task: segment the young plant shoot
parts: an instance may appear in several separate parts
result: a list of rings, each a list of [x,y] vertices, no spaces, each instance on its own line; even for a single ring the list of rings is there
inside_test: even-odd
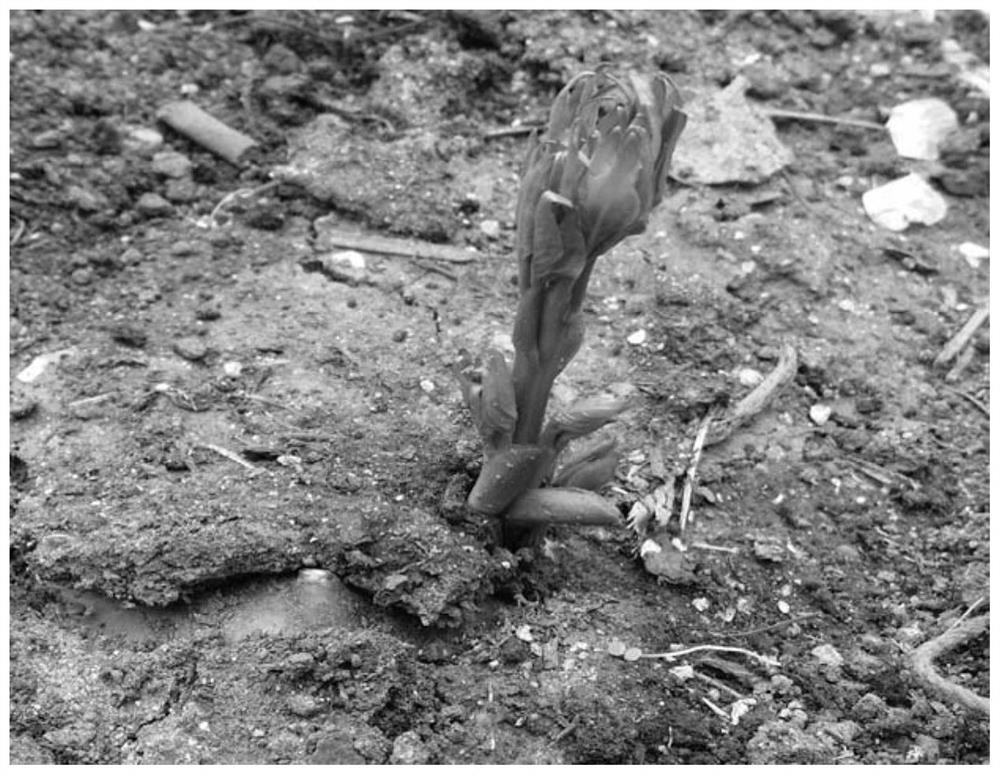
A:
[[[556,470],[559,457],[569,442],[598,430],[626,408],[624,400],[590,397],[545,418],[553,382],[579,350],[584,330],[582,307],[595,260],[627,237],[644,231],[652,210],[662,199],[672,152],[686,122],[677,89],[665,75],[617,77],[607,70],[577,74],[556,96],[545,132],[529,153],[517,204],[516,235],[520,296],[513,333],[515,353],[512,366],[499,351],[487,351],[478,379],[463,379],[464,395],[483,439],[485,461],[467,501],[470,509],[502,519],[504,543],[513,549],[537,541],[548,524],[615,524],[620,517],[616,508],[596,493],[612,479],[618,458],[613,441],[601,440],[579,450]]]

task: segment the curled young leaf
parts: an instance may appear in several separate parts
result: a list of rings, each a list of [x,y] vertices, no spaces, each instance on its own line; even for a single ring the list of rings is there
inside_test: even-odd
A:
[[[582,399],[554,415],[547,424],[541,436],[541,443],[551,445],[559,452],[570,440],[584,436],[597,430],[614,419],[629,406],[629,400],[605,396]]]
[[[542,526],[552,524],[595,525],[612,525],[619,524],[621,520],[618,510],[608,501],[591,491],[574,488],[549,487],[528,490],[511,504],[505,515],[508,522],[524,526]]]
[[[510,369],[503,354],[495,349],[487,352],[484,368],[480,400],[479,425],[481,433],[488,448],[496,449],[510,444],[510,439],[516,423],[517,413],[513,382]]]
[[[573,487],[597,492],[613,478],[619,459],[614,438],[597,442],[582,450],[565,462],[553,480],[553,487]]]
[[[523,492],[539,485],[550,472],[554,459],[554,450],[532,445],[516,445],[488,457],[468,498],[468,505],[474,511],[489,515],[499,515]]]

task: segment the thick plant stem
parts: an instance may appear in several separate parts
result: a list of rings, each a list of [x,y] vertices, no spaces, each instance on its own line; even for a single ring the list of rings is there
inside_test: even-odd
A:
[[[514,444],[533,444],[537,442],[541,432],[551,388],[556,375],[550,373],[550,369],[543,366],[533,369],[529,361],[520,351],[515,351],[513,374],[518,415],[513,440]]]

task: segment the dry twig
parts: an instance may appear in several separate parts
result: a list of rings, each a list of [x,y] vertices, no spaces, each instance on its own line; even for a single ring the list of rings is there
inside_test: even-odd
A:
[[[978,399],[966,392],[958,390],[944,384],[944,388],[964,399],[977,409],[988,419],[990,418],[990,409]]]
[[[749,650],[737,647],[733,647],[712,645],[701,645],[677,650],[672,652],[652,653],[642,653],[639,658],[673,660],[680,656],[701,651],[713,651],[739,653],[750,657],[766,665],[773,666],[781,666],[777,659],[758,654]]]
[[[263,470],[253,465],[236,453],[217,445],[206,443],[199,443],[196,446],[212,451],[242,466],[254,474],[262,473]]]
[[[473,262],[477,256],[469,250],[449,245],[443,245],[427,242],[348,232],[324,231],[322,238],[326,243],[334,247],[362,252],[426,260],[435,260],[461,264]]]
[[[238,189],[227,194],[222,198],[209,215],[209,219],[213,226],[218,224],[216,222],[217,217],[222,210],[237,199],[248,198],[259,195],[280,185],[280,181],[272,181],[255,188],[244,188]]]
[[[679,518],[680,532],[683,536],[689,514],[691,498],[696,476],[697,469],[710,425],[713,420],[710,413],[704,419],[696,437],[693,448],[691,462],[687,470],[682,496],[682,503]]]
[[[989,700],[964,687],[946,679],[937,672],[933,664],[935,658],[961,644],[978,636],[989,627],[989,615],[985,614],[956,624],[940,635],[921,645],[908,656],[912,670],[926,687],[948,701],[955,702],[974,712],[989,716]]]
[[[797,368],[797,351],[790,345],[786,344],[783,348],[777,365],[752,392],[746,396],[727,414],[715,422],[705,441],[706,446],[716,445],[726,440],[736,429],[749,421],[765,408],[780,388],[795,375]]]
[[[775,108],[764,108],[763,113],[773,119],[784,119],[808,122],[827,123],[881,131],[885,131],[884,125],[859,119],[844,117],[829,116],[824,114],[809,112],[804,112]]]
[[[933,367],[940,367],[955,358],[966,345],[978,329],[989,317],[989,305],[985,305],[975,311],[966,323],[944,346],[933,362]]]

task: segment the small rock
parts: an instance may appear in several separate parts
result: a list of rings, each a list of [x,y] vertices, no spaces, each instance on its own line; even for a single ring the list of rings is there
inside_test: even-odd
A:
[[[746,94],[756,99],[767,100],[778,98],[785,94],[790,88],[789,80],[785,79],[775,66],[767,63],[757,63],[741,71],[749,83]]]
[[[134,247],[130,247],[123,252],[119,257],[119,260],[122,265],[129,266],[141,263],[144,258],[144,254],[141,251]]]
[[[940,745],[937,739],[925,734],[916,734],[914,741],[914,745],[906,752],[905,761],[908,764],[925,763],[933,763],[937,761],[940,755]]]
[[[81,267],[74,270],[71,274],[71,279],[73,283],[81,286],[90,284],[94,278],[94,271],[88,267]]]
[[[886,124],[887,129],[899,155],[905,158],[918,159],[933,161],[939,159],[939,150],[946,137],[958,128],[958,117],[947,103],[937,98],[925,98],[905,102],[894,107]]]
[[[769,538],[761,540],[755,540],[753,546],[754,556],[758,559],[767,562],[779,563],[785,560],[785,550],[782,540],[775,538]]]
[[[187,203],[195,201],[200,197],[198,187],[191,178],[185,177],[186,178],[172,179],[167,182],[165,189],[165,196],[169,201],[177,203]]]
[[[58,129],[50,129],[42,132],[34,136],[30,142],[32,148],[39,149],[52,149],[60,146],[63,139],[63,132]]]
[[[115,324],[109,331],[113,340],[118,343],[131,347],[138,348],[142,348],[146,345],[148,338],[147,332],[138,326],[138,325],[126,322]]]
[[[747,754],[749,763],[759,765],[790,764],[832,764],[836,749],[825,740],[805,732],[793,721],[775,720],[766,722],[760,726],[747,744]]]
[[[492,219],[481,221],[480,225],[480,229],[485,236],[491,240],[495,240],[499,238],[501,234],[501,227],[499,221]]]
[[[407,339],[408,335],[408,331],[405,329],[399,329],[394,331],[391,338],[393,342],[402,343]]]
[[[312,696],[304,694],[292,694],[286,701],[286,708],[293,714],[302,718],[309,718],[318,714],[322,708],[322,703]]]
[[[871,65],[869,69],[869,73],[872,78],[885,78],[892,74],[892,67],[889,63],[881,62],[876,62]]]
[[[288,75],[299,72],[302,68],[303,64],[301,59],[289,48],[277,42],[269,48],[262,59],[262,62],[268,70],[280,74]]]
[[[152,154],[163,145],[164,139],[161,133],[153,129],[140,126],[127,126],[124,130],[122,139],[124,151],[144,156]]]
[[[499,647],[499,656],[501,660],[509,664],[519,664],[531,658],[531,652],[529,644],[516,638],[509,638]]]
[[[356,284],[363,282],[367,279],[367,274],[365,257],[359,252],[352,250],[345,250],[325,254],[319,258],[323,273],[335,281]]]
[[[365,759],[355,750],[350,739],[338,729],[324,730],[325,738],[317,743],[315,751],[309,760],[311,764],[340,765],[361,764],[366,764]]]
[[[152,170],[156,173],[163,176],[171,178],[182,178],[190,175],[193,165],[190,159],[185,155],[175,151],[160,151],[154,155],[151,164]]]
[[[250,208],[243,217],[243,223],[249,227],[264,231],[279,231],[285,226],[285,219],[282,213],[276,210],[274,204],[265,204]]]
[[[139,213],[148,217],[156,217],[170,215],[173,211],[173,207],[168,201],[158,194],[147,192],[142,195],[136,204],[136,208]]]
[[[178,240],[171,245],[168,252],[171,256],[182,257],[193,255],[199,252],[197,244],[186,240]]]
[[[862,196],[862,204],[869,217],[876,223],[892,231],[903,231],[913,222],[931,226],[943,219],[947,213],[947,201],[922,178],[915,172],[864,192]]]
[[[204,322],[208,322],[220,319],[222,314],[218,308],[210,306],[196,308],[195,315],[196,319]]]
[[[745,387],[755,387],[763,381],[763,375],[755,369],[747,367],[739,369],[737,373],[738,382]]]
[[[860,698],[854,705],[852,709],[853,716],[860,721],[875,721],[884,718],[888,712],[888,707],[885,701],[880,697],[873,693],[867,693]]]
[[[846,660],[846,667],[851,676],[860,680],[866,680],[885,672],[888,666],[882,659],[855,646],[849,653]]]
[[[430,762],[430,751],[416,731],[410,730],[398,736],[394,741],[390,760],[390,764],[418,765]]]
[[[40,378],[50,365],[59,363],[65,358],[69,357],[75,354],[75,350],[71,348],[68,349],[40,354],[33,359],[30,364],[20,371],[17,375],[17,380],[23,383],[30,383],[35,381]]]
[[[829,420],[832,414],[832,409],[830,406],[823,404],[815,404],[809,408],[809,416],[812,422],[818,426],[821,426]]]
[[[822,665],[836,667],[843,665],[844,661],[843,656],[839,653],[835,647],[830,644],[822,644],[814,648],[810,652]]]
[[[627,336],[626,340],[630,345],[639,346],[643,344],[647,341],[648,335],[647,331],[644,329],[640,329],[633,332]]]
[[[109,207],[109,202],[105,196],[89,188],[79,185],[71,185],[66,190],[65,194],[67,202],[82,212],[87,213],[92,213],[101,211]]]
[[[38,407],[38,402],[31,398],[21,395],[14,395],[11,397],[9,413],[11,420],[16,421],[27,419],[37,411]]]
[[[183,358],[190,361],[200,361],[207,355],[208,349],[203,340],[197,337],[184,337],[173,342],[173,348],[176,353]]]
[[[972,242],[964,242],[957,247],[958,251],[972,268],[976,269],[980,267],[980,262],[989,258],[990,252],[988,248]]]
[[[228,361],[223,364],[222,368],[225,375],[232,378],[239,377],[242,373],[243,367],[242,363],[235,361]]]

